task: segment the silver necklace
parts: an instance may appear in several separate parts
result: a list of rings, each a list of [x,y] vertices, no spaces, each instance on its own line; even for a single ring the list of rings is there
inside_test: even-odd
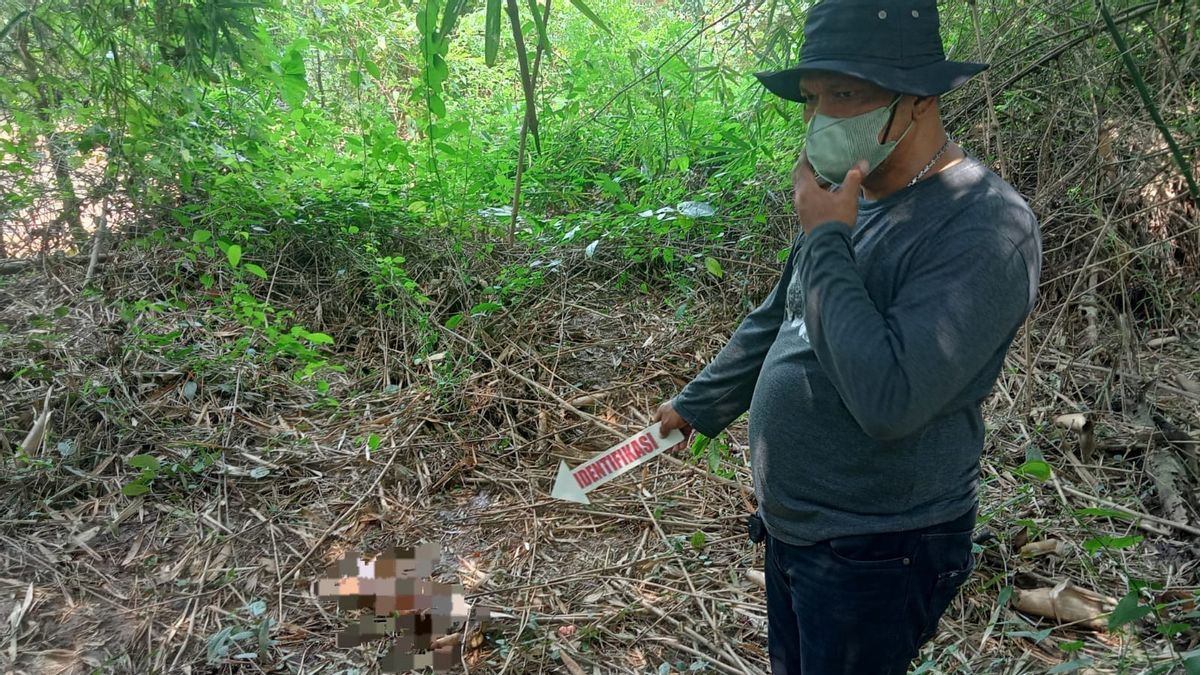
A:
[[[934,156],[914,178],[910,181],[906,187],[911,187],[923,178],[926,174],[942,156],[949,146],[952,140],[947,136],[946,140],[938,151]]]

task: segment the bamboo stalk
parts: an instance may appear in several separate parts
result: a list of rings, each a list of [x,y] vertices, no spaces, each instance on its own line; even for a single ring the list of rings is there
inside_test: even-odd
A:
[[[533,81],[520,23],[516,0],[507,0],[507,12],[509,16],[516,48],[520,75],[525,101],[525,113],[522,125],[518,154],[512,206],[507,240],[510,245],[514,243],[516,226],[519,210],[519,201],[528,133],[533,132],[537,143],[536,101]],[[542,46],[539,39],[539,52]]]
[[[1108,30],[1120,53],[1121,58],[1135,85],[1144,104],[1171,151],[1172,156],[1187,184],[1193,200],[1200,204],[1200,189],[1177,143],[1162,117],[1152,98],[1141,74],[1130,53],[1129,48],[1107,8],[1103,0],[1097,0],[1097,5]]]
[[[99,259],[104,237],[107,230],[106,226],[109,213],[109,199],[105,196],[103,203],[101,214],[97,221],[97,225],[93,237],[93,245],[83,285],[88,286],[92,281]]]

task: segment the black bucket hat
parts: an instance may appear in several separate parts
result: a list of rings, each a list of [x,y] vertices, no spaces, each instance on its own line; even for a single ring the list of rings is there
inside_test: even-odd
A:
[[[832,72],[860,78],[897,93],[925,96],[939,95],[958,87],[989,66],[985,64],[946,60],[939,32],[939,19],[936,0],[822,0],[810,9],[806,18],[800,64],[788,69],[754,73],[760,82],[774,94],[788,100],[804,102],[798,85],[802,74],[815,71]]]

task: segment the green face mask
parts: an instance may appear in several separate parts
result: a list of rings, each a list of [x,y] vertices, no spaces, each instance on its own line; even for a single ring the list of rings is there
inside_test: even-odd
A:
[[[832,184],[841,184],[850,170],[861,160],[868,160],[868,174],[876,169],[891,153],[912,128],[911,122],[900,139],[882,144],[878,140],[899,97],[892,103],[856,116],[845,118],[832,118],[819,113],[814,116],[808,127],[806,138],[806,151],[808,160],[819,177]]]

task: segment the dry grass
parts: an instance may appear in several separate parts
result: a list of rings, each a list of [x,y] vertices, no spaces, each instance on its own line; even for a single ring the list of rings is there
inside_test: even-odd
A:
[[[761,567],[761,550],[746,541],[742,521],[749,508],[744,426],[735,426],[722,468],[735,474],[736,485],[675,461],[658,461],[597,491],[586,508],[547,497],[560,458],[574,464],[645,424],[647,413],[717,353],[737,313],[737,291],[703,280],[684,320],[673,320],[652,297],[613,287],[624,265],[616,261],[569,259],[515,312],[464,323],[444,338],[442,358],[413,364],[420,336],[402,322],[351,323],[354,310],[331,286],[295,305],[310,327],[334,334],[345,373],[331,375],[326,396],[291,379],[288,369],[233,351],[244,329],[205,306],[144,312],[130,324],[118,314],[119,298],[172,298],[168,261],[129,254],[104,269],[104,296],[76,292],[83,270],[71,267],[2,280],[0,370],[8,384],[0,396],[7,445],[19,445],[52,383],[48,439],[23,462],[5,448],[0,618],[30,602],[0,634],[6,647],[15,638],[14,672],[337,672],[376,664],[387,644],[337,650],[334,633],[351,621],[309,588],[326,564],[347,552],[438,541],[444,552],[434,574],[466,585],[471,601],[494,612],[464,660],[472,673],[567,672],[561,653],[588,672],[655,672],[663,664],[707,662],[707,672],[766,672],[764,600],[745,572]],[[1058,645],[1079,639],[1098,672],[1136,672],[1196,645],[1194,631],[1167,641],[1149,620],[1125,634],[1056,627],[1041,641],[1012,634],[1055,626],[998,603],[1002,587],[1051,585],[1062,578],[1119,598],[1132,578],[1153,580],[1166,617],[1184,614],[1196,591],[1196,536],[1151,522],[1073,515],[1104,500],[1152,515],[1157,508],[1142,461],[1160,441],[1113,406],[1129,387],[1182,428],[1197,428],[1198,395],[1183,388],[1200,376],[1196,313],[1175,316],[1179,340],[1147,348],[1148,332],[1118,333],[1103,312],[1099,341],[1082,351],[1066,340],[1057,312],[1044,308],[1014,347],[1008,368],[987,406],[990,433],[981,484],[982,514],[995,537],[982,546],[978,570],[924,654],[934,672],[1042,672],[1067,658]],[[243,639],[221,659],[205,658],[219,631],[256,628],[249,604],[265,601],[270,644],[265,662],[230,657],[259,650],[256,636]],[[1078,458],[1074,438],[1048,423],[1055,414],[1089,411],[1098,431],[1098,456],[1087,464]],[[180,471],[158,477],[147,495],[127,498],[120,488],[137,474],[126,459],[146,452]],[[747,294],[757,298],[775,279],[730,249],[727,277],[748,280]],[[1146,536],[1137,547],[1089,554],[1080,545],[1097,534]],[[1013,474],[1033,445],[1055,468],[1047,483]],[[1023,538],[1066,541],[1065,554],[1029,559],[1016,553]],[[275,287],[304,288],[303,278],[284,271]],[[143,337],[175,330],[181,333],[158,347]],[[194,473],[188,468],[206,453],[213,464]],[[689,543],[695,531],[706,535],[702,550]]]

